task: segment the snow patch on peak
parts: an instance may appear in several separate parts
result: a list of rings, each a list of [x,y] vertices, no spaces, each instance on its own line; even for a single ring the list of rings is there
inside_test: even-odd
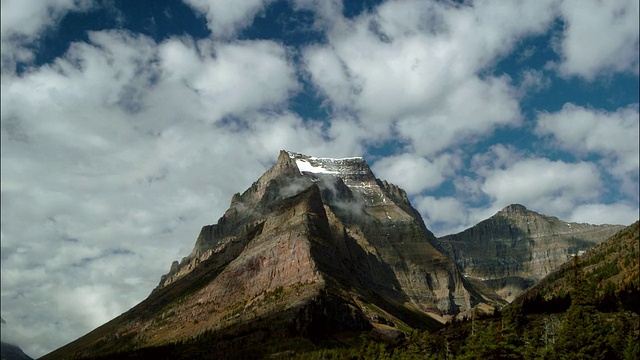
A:
[[[310,156],[298,153],[287,151],[290,159],[294,160],[301,174],[305,173],[322,174],[343,175],[351,173],[356,169],[368,168],[363,157],[331,158],[325,158]]]
[[[335,161],[339,162],[353,160],[364,160],[364,158],[362,157],[356,157],[334,158],[327,158],[310,156],[299,153],[292,152],[290,151],[286,151],[291,159],[298,160],[302,160],[300,159],[320,162],[327,161],[331,162],[332,161],[336,162]]]
[[[303,159],[295,159],[296,163],[297,166],[301,174],[305,172],[313,173],[336,174],[339,172],[337,171],[332,171],[325,168],[321,166],[315,166]]]

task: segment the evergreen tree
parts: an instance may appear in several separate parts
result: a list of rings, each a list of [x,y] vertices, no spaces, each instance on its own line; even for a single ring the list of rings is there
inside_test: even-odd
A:
[[[522,356],[525,360],[531,360],[540,358],[542,354],[545,349],[545,343],[543,337],[543,331],[542,326],[536,326],[534,325],[524,331],[522,338],[523,343],[520,349]]]
[[[635,360],[640,359],[640,339],[634,334],[630,333],[627,337],[627,342],[624,348],[623,353],[623,360]]]
[[[607,332],[604,326],[601,325],[599,320],[595,313],[595,308],[592,302],[594,297],[590,295],[587,282],[583,275],[578,257],[576,256],[574,261],[572,281],[573,285],[571,300],[571,305],[565,314],[565,318],[563,324],[558,333],[557,339],[554,345],[554,357],[562,360],[581,359],[607,359],[607,356],[611,354],[611,350],[607,345]]]

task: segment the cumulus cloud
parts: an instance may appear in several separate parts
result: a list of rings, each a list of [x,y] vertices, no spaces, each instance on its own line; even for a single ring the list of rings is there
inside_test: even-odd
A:
[[[559,68],[560,73],[566,76],[578,75],[590,80],[606,70],[611,70],[617,72],[630,72],[638,74],[639,62],[639,31],[638,18],[640,14],[638,1],[632,0],[617,1],[581,0],[566,0],[560,3],[562,17],[565,22],[565,27],[560,45],[560,51],[562,58]]]
[[[610,172],[622,182],[626,192],[637,195],[637,186],[640,157],[640,146],[638,140],[640,129],[638,121],[639,114],[637,104],[611,112],[581,107],[567,102],[560,111],[553,113],[542,113],[538,115],[536,130],[539,134],[552,136],[555,144],[559,147],[583,158],[596,153],[604,158],[603,163],[604,170]]]
[[[594,224],[614,224],[629,225],[636,221],[640,218],[640,211],[638,208],[637,203],[635,206],[623,203],[605,204],[589,204],[581,205],[575,208],[568,219],[577,222],[584,222]]]
[[[455,173],[459,165],[459,159],[452,154],[445,154],[438,157],[432,161],[414,154],[405,153],[400,155],[386,157],[376,162],[372,167],[377,176],[390,181],[404,189],[410,195],[414,195],[420,193],[425,190],[434,188],[440,185],[444,180],[446,176]]]
[[[454,6],[445,3],[427,2],[386,2],[371,12],[350,20],[335,21],[328,34],[329,44],[311,46],[304,51],[304,61],[316,86],[326,96],[334,110],[355,114],[363,133],[368,139],[384,139],[396,131],[408,140],[416,153],[423,155],[432,155],[452,145],[465,141],[473,141],[474,136],[484,134],[499,126],[519,124],[520,116],[516,93],[507,77],[479,76],[482,71],[510,49],[519,36],[543,30],[552,17],[552,12],[539,2],[513,3],[484,2],[473,6]],[[514,16],[514,12],[523,16]]]
[[[212,32],[214,37],[219,38],[230,38],[243,28],[251,24],[254,17],[270,3],[274,0],[248,0],[232,2],[213,0],[182,0],[187,4],[205,16],[207,20],[207,25]]]
[[[595,165],[586,162],[574,163],[568,163],[560,160],[554,161],[543,158],[532,158],[522,160],[504,169],[498,169],[488,173],[481,187],[484,193],[491,197],[496,205],[496,210],[512,203],[520,203],[547,214],[554,214],[560,216],[567,214],[577,205],[595,199],[599,196],[602,186],[599,173]]]
[[[285,110],[288,97],[299,88],[294,69],[283,47],[270,41],[218,42],[173,38],[159,44],[146,37],[121,31],[90,32],[88,42],[73,43],[63,57],[22,74],[2,77],[1,177],[2,205],[2,314],[9,322],[22,324],[10,336],[36,357],[61,345],[126,310],[147,296],[171,262],[189,252],[200,226],[215,222],[228,206],[231,194],[246,189],[274,160],[280,148],[320,149],[323,139],[319,126]],[[28,313],[22,313],[23,298],[30,298]]]
[[[37,41],[45,30],[53,28],[69,11],[87,11],[95,6],[94,0],[55,0],[43,2],[39,1],[6,0],[2,2],[2,8],[0,24],[1,42],[2,46],[1,57],[3,73],[12,73],[18,63],[31,62],[34,58],[34,50]]]
[[[413,200],[413,204],[423,217],[426,226],[437,236],[443,236],[448,234],[455,233],[473,225],[470,221],[469,216],[469,207],[461,201],[453,197],[443,197],[437,198],[433,196],[418,196]]]
[[[543,70],[525,69],[520,75],[521,79],[518,88],[518,92],[521,97],[531,96],[533,92],[534,93],[541,90],[549,88],[551,85],[551,81],[548,76]]]

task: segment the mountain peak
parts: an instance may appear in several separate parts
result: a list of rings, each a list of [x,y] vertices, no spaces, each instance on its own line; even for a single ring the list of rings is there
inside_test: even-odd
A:
[[[511,204],[499,211],[495,215],[460,233],[446,236],[439,240],[444,251],[462,267],[468,276],[479,279],[507,301],[511,301],[521,293],[572,257],[574,253],[589,249],[621,229],[617,226],[569,223],[552,216],[543,215],[531,210],[520,204]]]
[[[410,204],[403,189],[376,178],[363,157],[335,158],[320,158],[282,150],[274,165],[241,194],[233,196],[230,207],[216,224],[204,226],[191,253],[179,262],[172,263],[169,273],[162,277],[159,285],[146,300],[118,318],[53,354],[48,358],[68,358],[68,352],[87,357],[120,353],[134,347],[143,351],[181,341],[185,344],[197,344],[206,339],[221,338],[234,340],[215,342],[233,348],[246,342],[259,343],[259,335],[268,334],[286,339],[293,337],[321,338],[336,332],[351,331],[388,330],[401,324],[416,328],[437,328],[443,320],[469,310],[478,303],[496,305],[505,301],[493,298],[467,281],[457,266],[437,248],[433,234],[426,228],[418,212]],[[236,336],[239,332],[249,334],[245,338]]]
[[[285,152],[293,162],[294,161],[301,175],[309,174],[314,176],[331,175],[337,176],[348,182],[348,180],[362,180],[365,178],[368,180],[375,178],[370,168],[363,157],[329,158],[315,157],[289,151]]]
[[[501,213],[521,213],[532,212],[524,206],[520,204],[515,204],[515,203],[507,206],[498,212]]]

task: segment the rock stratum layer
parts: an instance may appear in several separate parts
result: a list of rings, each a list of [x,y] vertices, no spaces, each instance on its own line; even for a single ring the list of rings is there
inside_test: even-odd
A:
[[[483,294],[464,278],[458,266],[436,248],[436,238],[425,226],[418,212],[410,205],[405,192],[396,186],[375,178],[363,158],[332,159],[318,158],[282,151],[274,165],[243,193],[234,195],[229,208],[216,224],[203,227],[192,252],[179,262],[175,262],[149,297],[131,310],[76,341],[50,354],[44,358],[109,356],[140,353],[155,348],[196,343],[206,338],[211,346],[243,346],[274,338],[318,338],[345,331],[367,331],[373,329],[392,337],[401,335],[399,329],[439,327],[438,321],[467,310],[479,303],[495,304],[500,301],[494,294]]]
[[[574,255],[586,251],[621,230],[625,226],[611,225],[596,225],[564,222],[555,217],[545,216],[529,210],[521,205],[513,204],[500,211],[490,218],[460,233],[439,238],[438,242],[445,253],[461,267],[469,279],[482,282],[507,301],[511,302],[526,289],[532,286],[550,273],[558,269]]]

